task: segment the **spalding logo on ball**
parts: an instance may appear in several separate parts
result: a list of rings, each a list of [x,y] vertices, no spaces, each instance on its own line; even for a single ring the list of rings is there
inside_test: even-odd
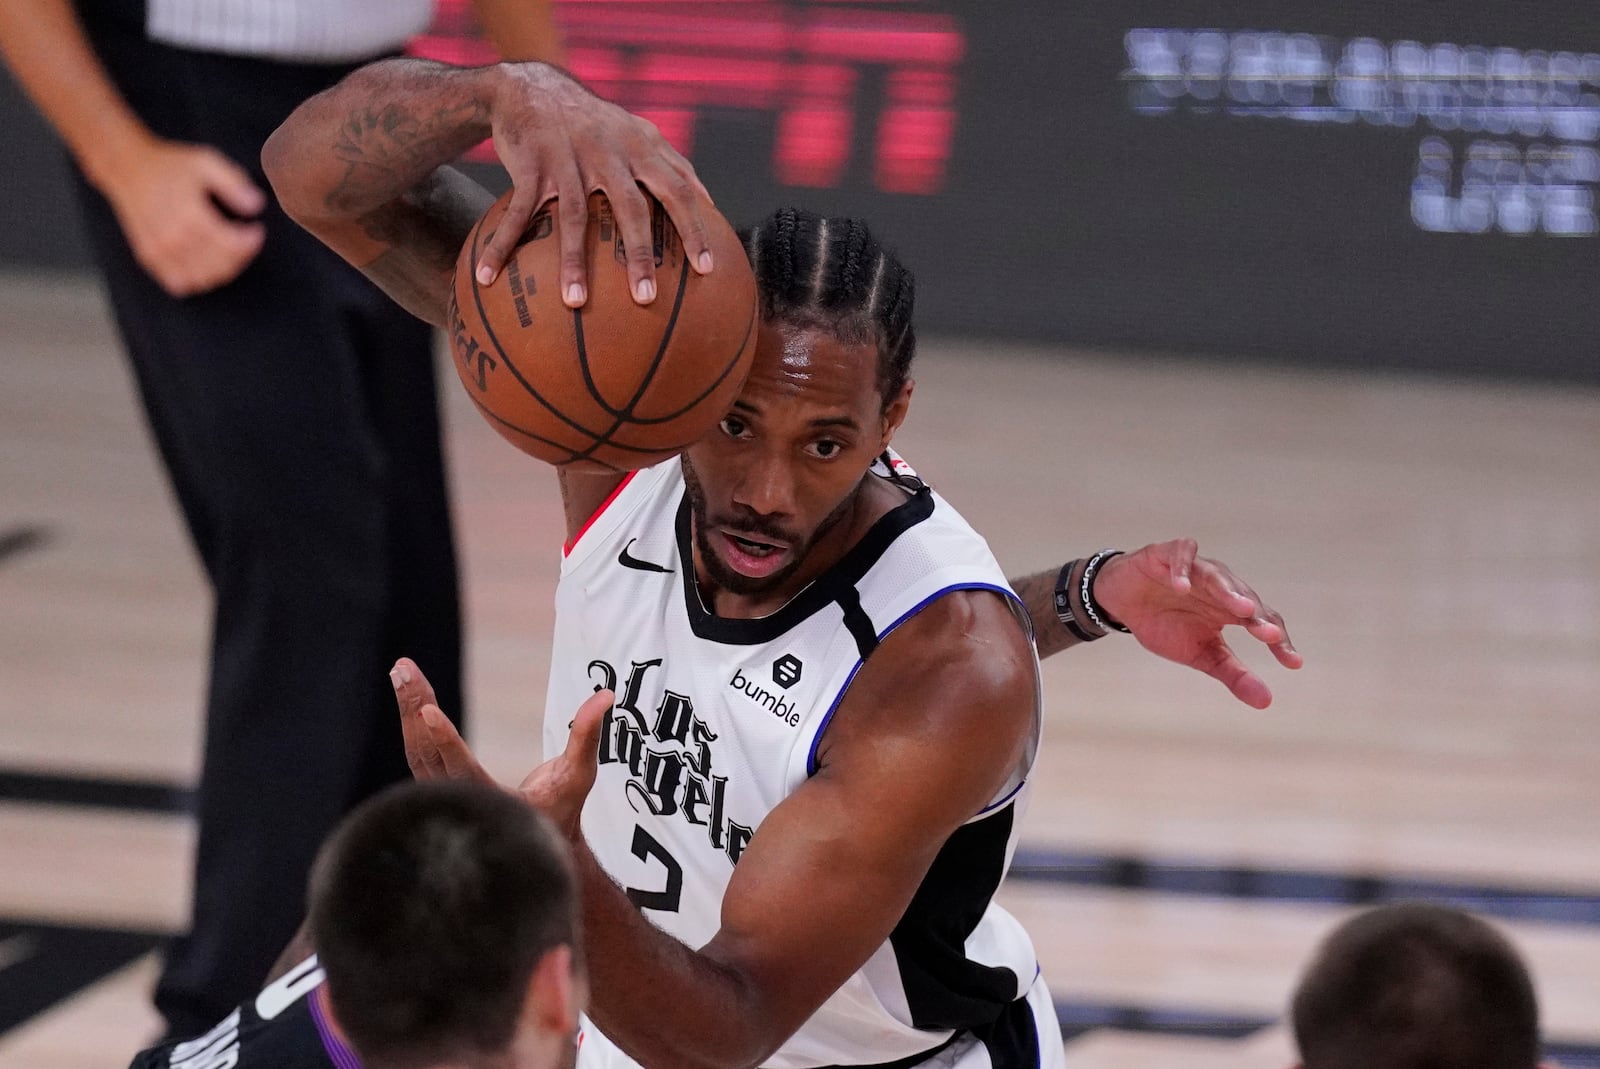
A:
[[[459,254],[449,316],[455,367],[469,395],[494,429],[524,452],[551,464],[592,471],[629,471],[670,458],[714,428],[741,390],[753,358],[758,334],[756,282],[735,231],[706,200],[700,206],[716,267],[703,277],[692,270],[678,234],[662,206],[649,195],[658,297],[642,307],[631,296],[621,235],[605,197],[591,194],[586,238],[588,301],[579,310],[566,307],[560,297],[560,251],[549,204],[536,214],[507,265],[491,285],[479,285],[473,272],[481,251],[503,215],[510,193],[497,200],[477,223]]]

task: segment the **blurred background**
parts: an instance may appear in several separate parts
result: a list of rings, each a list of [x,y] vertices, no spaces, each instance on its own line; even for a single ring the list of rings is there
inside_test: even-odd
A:
[[[1413,896],[1468,905],[1501,922],[1535,968],[1550,1051],[1567,1066],[1600,1065],[1600,187],[1600,21],[1585,3],[1212,3],[905,0],[558,1],[568,66],[597,92],[651,118],[691,158],[725,215],[740,224],[785,203],[864,217],[919,275],[920,387],[901,451],[974,521],[1012,572],[1048,567],[1096,548],[1192,534],[1282,610],[1308,666],[1293,677],[1244,649],[1278,695],[1265,714],[1237,707],[1219,687],[1114,640],[1048,662],[1050,719],[1040,791],[1006,896],[1034,932],[1077,1065],[1287,1065],[1283,1003],[1315,940],[1356,905]],[[208,602],[138,410],[83,243],[60,149],[18,90],[0,82],[0,684],[0,1068],[121,1064],[153,1034],[150,951],[186,917],[189,792],[197,769]],[[446,369],[448,438],[468,610],[468,685],[476,745],[502,779],[518,778],[535,759],[560,521],[552,479],[482,427]],[[460,64],[492,59],[465,0],[439,0],[435,26],[411,51]],[[469,166],[486,184],[504,183],[486,147]]]

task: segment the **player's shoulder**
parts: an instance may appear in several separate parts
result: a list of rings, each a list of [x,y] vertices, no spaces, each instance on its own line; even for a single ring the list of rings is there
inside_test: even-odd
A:
[[[1007,596],[984,588],[945,593],[888,634],[862,665],[844,697],[831,734],[833,744],[861,741],[873,746],[889,736],[935,741],[981,737],[1022,739],[1034,732],[1039,696],[1038,664],[1030,641]]]
[[[1035,752],[1039,722],[1039,685],[1033,649],[1002,595],[986,590],[960,590],[947,594],[885,637],[853,679],[818,745],[814,766],[831,774],[832,782],[865,786],[875,803],[950,806],[965,820],[1014,792]],[[905,797],[897,800],[872,793],[891,781]],[[931,790],[944,798],[922,797]]]
[[[333,1069],[341,1062],[329,1052],[329,1042],[344,1052],[348,1050],[331,1035],[326,1038],[316,1019],[315,997],[326,979],[315,954],[294,967],[199,1037],[159,1044],[135,1055],[129,1069],[188,1069],[192,1067],[231,1066],[241,1069]]]
[[[945,591],[882,638],[880,646],[864,667],[920,690],[943,688],[959,679],[962,691],[975,696],[990,692],[1003,693],[1023,684],[1031,687],[1038,667],[1024,620],[1020,618],[1015,600],[1008,591],[982,586]]]

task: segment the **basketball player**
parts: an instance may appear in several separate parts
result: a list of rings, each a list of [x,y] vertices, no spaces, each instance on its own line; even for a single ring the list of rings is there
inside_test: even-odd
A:
[[[204,1036],[147,1050],[134,1058],[132,1069],[203,1069],[222,1066],[258,1069],[556,1069],[574,1062],[573,1039],[587,988],[576,952],[576,900],[570,857],[547,821],[505,792],[469,783],[409,783],[392,787],[360,806],[336,830],[318,856],[309,885],[310,927],[319,953],[296,963]]]
[[[991,900],[1011,854],[1038,744],[1041,696],[1028,610],[974,531],[888,447],[911,402],[912,275],[861,223],[783,210],[744,237],[761,295],[760,343],[746,387],[717,430],[673,460],[623,478],[560,472],[567,528],[547,710],[546,762],[524,784],[524,797],[550,815],[575,846],[596,1000],[581,1049],[584,1066],[1059,1066],[1062,1039],[1027,934]],[[671,156],[635,157],[635,120],[544,67],[464,71],[393,62],[368,67],[302,107],[266,145],[267,174],[300,221],[429,322],[444,322],[456,250],[489,199],[443,165],[489,131],[514,131],[506,166],[534,205],[553,191],[567,212],[592,188],[634,202],[636,178],[660,197],[682,226],[692,172]],[[1290,665],[1299,663],[1279,620],[1222,568],[1181,542],[1071,563],[1060,574],[1061,603],[1046,610],[1054,649],[1122,625],[1260,699],[1242,668],[1230,676],[1221,625],[1242,622]],[[412,662],[394,668],[409,756],[416,775],[484,777]],[[406,135],[403,154],[385,130],[358,118],[380,104]],[[692,226],[683,237],[692,259],[699,243]]]
[[[1536,1069],[1540,1048],[1537,1002],[1529,974],[1513,946],[1489,924],[1457,908],[1421,903],[1402,903],[1364,911],[1342,924],[1323,941],[1292,999],[1292,1023],[1303,1069]]]

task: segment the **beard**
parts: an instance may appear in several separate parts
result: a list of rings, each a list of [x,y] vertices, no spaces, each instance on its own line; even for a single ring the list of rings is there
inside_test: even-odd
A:
[[[706,578],[714,588],[739,596],[759,595],[776,589],[787,580],[805,563],[817,541],[841,522],[852,511],[855,493],[848,494],[809,535],[803,535],[770,521],[745,507],[733,515],[711,516],[704,489],[688,458],[683,456],[682,469],[693,522],[693,537]],[[734,532],[757,541],[768,540],[785,544],[790,554],[788,562],[770,576],[749,577],[729,566],[713,547],[710,537],[713,528]]]

